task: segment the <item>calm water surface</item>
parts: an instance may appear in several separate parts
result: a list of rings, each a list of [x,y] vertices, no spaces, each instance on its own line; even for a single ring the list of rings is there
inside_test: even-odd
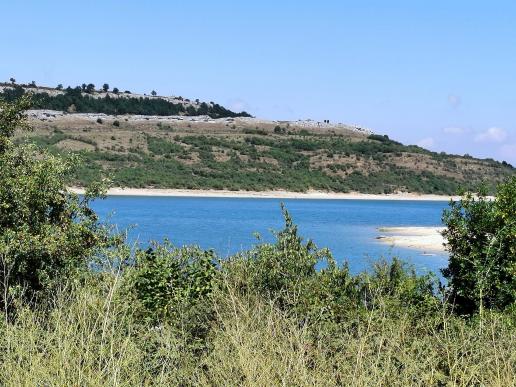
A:
[[[402,248],[393,248],[374,239],[380,234],[376,228],[384,226],[441,226],[441,213],[448,203],[429,201],[317,200],[294,199],[296,200],[227,198],[127,197],[113,196],[101,201],[97,201],[92,205],[102,219],[117,225],[120,230],[133,226],[129,232],[129,239],[146,243],[150,240],[161,240],[167,238],[177,245],[196,244],[206,249],[212,248],[220,255],[225,256],[251,247],[258,242],[253,234],[259,233],[264,241],[274,241],[271,230],[279,230],[284,225],[279,203],[284,202],[298,227],[301,235],[311,239],[320,247],[329,247],[338,262],[348,261],[352,272],[356,273],[370,267],[371,262],[380,257],[398,256],[414,264],[419,272],[432,271],[436,272],[447,263],[446,253],[426,257],[421,251]]]

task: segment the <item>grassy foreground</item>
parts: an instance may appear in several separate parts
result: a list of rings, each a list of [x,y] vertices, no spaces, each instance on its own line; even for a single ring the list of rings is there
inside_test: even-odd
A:
[[[16,319],[0,323],[0,383],[7,386],[44,385],[60,386],[79,385],[106,386],[162,385],[240,385],[259,386],[282,385],[444,385],[476,385],[509,386],[516,384],[515,329],[508,316],[491,312],[481,320],[466,321],[451,314],[443,304],[429,315],[421,316],[406,308],[393,310],[391,297],[379,294],[372,297],[370,306],[354,316],[350,315],[338,324],[313,320],[300,325],[299,319],[274,306],[272,300],[256,295],[243,295],[226,279],[209,300],[209,309],[213,312],[203,342],[196,342],[185,329],[165,323],[156,325],[142,321],[133,307],[122,295],[121,278],[116,275],[102,275],[83,284],[67,284],[51,298],[50,305],[34,310],[22,304]]]
[[[77,272],[36,302],[21,297],[12,301],[13,308],[5,312],[0,325],[0,384],[8,386],[33,385],[67,386],[72,385],[115,386],[153,385],[236,385],[257,386],[286,385],[334,385],[467,386],[476,385],[507,386],[516,385],[516,317],[514,307],[498,312],[492,310],[466,317],[457,315],[446,293],[438,290],[434,276],[420,276],[397,260],[377,262],[370,272],[352,276],[346,266],[337,266],[327,250],[319,250],[309,241],[305,242],[298,236],[296,228],[286,212],[286,225],[273,244],[261,244],[251,250],[215,264],[213,253],[190,247],[179,248],[166,244],[143,250],[122,245],[103,252],[100,270]]]

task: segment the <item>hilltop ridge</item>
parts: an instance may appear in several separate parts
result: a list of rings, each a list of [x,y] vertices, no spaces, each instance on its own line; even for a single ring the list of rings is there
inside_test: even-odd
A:
[[[136,114],[165,116],[170,115],[185,115],[189,116],[206,115],[214,118],[233,117],[252,117],[248,112],[234,112],[212,101],[208,102],[202,102],[198,99],[192,100],[178,96],[160,96],[153,90],[151,95],[143,94],[134,94],[127,90],[122,92],[116,88],[110,89],[109,85],[105,84],[102,89],[96,89],[94,84],[85,84],[73,87],[69,86],[65,88],[61,85],[55,88],[30,84],[5,83],[0,83],[0,96],[8,101],[12,101],[29,92],[33,94],[33,103],[35,108],[42,109],[56,110],[72,113]]]

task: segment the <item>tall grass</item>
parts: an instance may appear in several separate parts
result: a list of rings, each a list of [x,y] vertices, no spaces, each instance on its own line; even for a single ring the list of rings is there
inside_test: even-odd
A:
[[[288,385],[354,385],[359,386],[390,385],[478,385],[509,386],[516,385],[516,335],[510,315],[488,313],[481,324],[476,320],[465,320],[450,314],[447,308],[427,316],[416,316],[408,310],[393,314],[387,299],[379,295],[373,306],[358,318],[350,318],[337,324],[312,321],[300,323],[298,318],[278,309],[272,301],[257,294],[240,292],[226,279],[210,298],[215,313],[207,336],[202,343],[192,344],[185,332],[168,325],[142,321],[134,305],[124,299],[119,276],[105,274],[84,284],[72,283],[65,286],[52,297],[48,305],[35,308],[19,302],[16,313],[0,324],[0,384],[8,386],[50,385],[55,386],[83,385],[100,386],[170,385],[242,385],[255,386]]]

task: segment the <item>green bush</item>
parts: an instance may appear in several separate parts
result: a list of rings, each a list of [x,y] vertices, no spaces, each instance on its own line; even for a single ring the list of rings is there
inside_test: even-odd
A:
[[[16,294],[23,293],[30,298],[47,289],[73,271],[80,269],[86,269],[96,248],[107,241],[98,223],[96,214],[89,208],[89,200],[99,193],[100,185],[88,191],[82,199],[67,191],[67,178],[77,162],[76,158],[62,159],[29,145],[14,145],[11,141],[11,137],[16,129],[26,126],[23,110],[27,107],[27,101],[23,100],[16,104],[1,102],[0,111],[0,203],[0,304],[6,311]]]
[[[279,134],[285,134],[286,132],[286,128],[282,128],[281,126],[277,125],[274,128],[274,133]]]
[[[179,154],[183,153],[183,148],[179,145],[163,139],[151,136],[147,136],[147,142],[148,150],[154,154],[159,155],[165,155],[174,153]]]
[[[156,321],[178,318],[210,295],[213,290],[215,273],[215,257],[212,251],[204,251],[195,247],[176,248],[169,243],[155,245],[144,251],[137,250],[134,261],[128,269],[125,278],[128,297],[133,297],[141,306],[141,312],[144,317]]]
[[[470,193],[465,194],[460,201],[451,203],[443,218],[446,228],[443,234],[447,240],[447,247],[450,253],[449,265],[443,272],[444,276],[448,279],[452,298],[459,313],[470,314],[488,308],[503,309],[513,304],[516,299],[516,177],[499,186],[495,200],[490,200],[483,191],[476,197]]]
[[[297,228],[287,211],[283,208],[283,214],[285,218],[285,228],[276,234],[277,240],[275,244],[262,244],[242,256],[238,256],[224,265],[230,273],[234,271],[243,282],[240,286],[250,291],[263,295],[269,299],[275,300],[278,306],[283,309],[290,308],[302,298],[310,296],[305,293],[309,287],[308,283],[315,279],[317,272],[316,265],[326,265],[326,270],[333,270],[336,266],[331,254],[326,249],[318,250],[312,241],[303,242],[302,238],[298,235]]]

